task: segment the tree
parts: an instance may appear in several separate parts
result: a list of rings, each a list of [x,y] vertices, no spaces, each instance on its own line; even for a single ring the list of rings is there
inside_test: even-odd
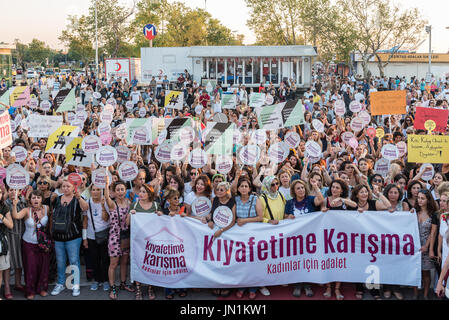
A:
[[[170,3],[166,0],[141,0],[137,5],[137,10],[135,19],[132,24],[134,35],[134,42],[138,48],[148,46],[148,41],[143,35],[143,28],[146,24],[150,23],[156,26],[158,33],[157,37],[153,41],[153,46],[176,46],[221,45],[233,45],[242,44],[243,40],[243,35],[236,35],[228,28],[221,24],[219,20],[215,19],[207,12],[202,9],[193,9],[180,2],[176,2]]]
[[[383,78],[385,66],[389,63],[391,58],[398,50],[408,48],[408,49],[415,48],[425,36],[424,27],[427,21],[421,18],[419,12],[416,8],[411,8],[401,11],[400,7],[392,4],[389,0],[338,0],[343,9],[342,11],[348,21],[352,22],[357,31],[356,48],[355,52],[362,56],[362,66],[365,80],[371,77],[371,73],[368,68],[368,63],[372,58],[376,57],[380,74]],[[379,55],[379,50],[393,48],[387,58],[384,62]]]
[[[105,53],[111,57],[128,56],[129,50],[128,42],[131,38],[131,31],[132,31],[130,18],[134,13],[136,6],[136,0],[133,0],[131,8],[127,8],[118,4],[117,0],[97,0],[98,39],[99,45],[103,47]],[[90,34],[93,35],[93,39],[95,39],[95,0],[93,0],[89,9],[89,14],[86,18]]]
[[[25,71],[25,61],[26,51],[28,50],[28,46],[26,44],[22,44],[19,39],[15,39],[14,42],[16,48],[12,52],[12,57],[13,63],[17,66],[21,66],[23,71],[24,69]]]
[[[301,19],[303,13],[302,9],[304,0],[286,0],[282,1],[262,0],[244,0],[250,10],[250,18],[246,24],[256,33],[257,44],[264,45],[293,45],[304,44],[304,28]]]
[[[93,47],[92,35],[90,29],[87,18],[86,16],[77,17],[75,16],[69,16],[68,18],[69,22],[66,28],[58,39],[62,42],[68,47],[68,54],[72,60],[80,61],[87,66],[89,62],[95,57],[95,51]]]

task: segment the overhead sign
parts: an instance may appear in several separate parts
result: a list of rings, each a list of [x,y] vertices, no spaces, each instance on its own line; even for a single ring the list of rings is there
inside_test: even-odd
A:
[[[151,24],[147,24],[143,29],[143,33],[146,39],[147,38],[149,40],[153,40],[156,36],[157,35],[157,31],[155,26]]]

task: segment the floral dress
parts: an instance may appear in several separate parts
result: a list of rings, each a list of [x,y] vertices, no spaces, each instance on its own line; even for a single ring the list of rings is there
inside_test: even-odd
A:
[[[121,249],[120,231],[129,229],[126,223],[126,218],[129,213],[129,207],[122,208],[117,205],[116,209],[109,211],[109,223],[110,227],[109,231],[108,248],[108,253],[110,257],[119,257],[123,255],[129,254],[130,250],[129,248],[125,249]],[[117,212],[121,213],[120,214],[120,224],[119,221],[119,217]],[[118,206],[118,212],[117,208]]]

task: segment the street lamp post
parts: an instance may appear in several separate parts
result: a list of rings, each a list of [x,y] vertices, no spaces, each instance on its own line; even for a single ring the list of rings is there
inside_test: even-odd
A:
[[[426,26],[426,32],[429,33],[429,61],[428,72],[427,79],[430,83],[431,75],[431,56],[432,52],[431,47],[431,38],[432,26],[430,25],[428,26]]]
[[[98,62],[98,35],[97,18],[97,0],[95,0],[95,29],[96,45],[96,78],[98,82],[99,73]]]

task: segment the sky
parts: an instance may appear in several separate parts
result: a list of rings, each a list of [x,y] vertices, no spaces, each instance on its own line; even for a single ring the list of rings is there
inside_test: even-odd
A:
[[[55,49],[65,49],[63,45],[58,38],[67,23],[67,16],[87,14],[91,0],[0,0],[0,7],[8,9],[0,11],[0,19],[2,26],[0,30],[0,41],[12,44],[17,37],[23,43],[29,43],[34,38],[44,41]],[[412,7],[417,7],[432,26],[432,50],[436,53],[445,53],[449,51],[449,28],[449,22],[447,15],[449,4],[449,0],[395,0],[394,2],[400,4],[403,8]],[[256,38],[252,31],[245,25],[250,13],[244,0],[206,0],[206,8],[214,18],[218,19],[229,28],[245,35],[244,44],[254,43]],[[205,0],[179,0],[191,7],[205,8]],[[428,52],[429,43],[427,38],[419,48],[417,52]],[[118,0],[124,4],[131,4],[133,0]]]

